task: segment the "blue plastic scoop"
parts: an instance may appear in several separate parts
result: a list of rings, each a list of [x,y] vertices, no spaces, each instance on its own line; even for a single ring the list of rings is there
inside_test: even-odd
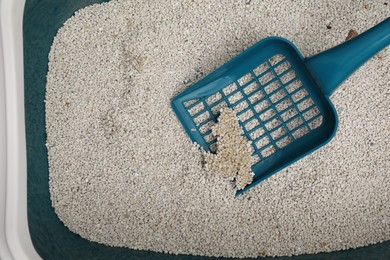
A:
[[[337,114],[329,98],[335,89],[358,68],[375,54],[390,44],[390,17],[384,21],[360,35],[335,47],[311,57],[305,59],[292,43],[285,39],[277,37],[270,37],[262,40],[246,50],[177,96],[172,101],[172,106],[184,128],[192,141],[197,143],[207,151],[215,151],[216,139],[211,133],[211,128],[217,121],[220,109],[225,106],[233,108],[236,112],[245,135],[252,143],[256,163],[251,167],[255,174],[253,183],[237,193],[242,193],[280,170],[327,143],[335,134],[338,123]]]

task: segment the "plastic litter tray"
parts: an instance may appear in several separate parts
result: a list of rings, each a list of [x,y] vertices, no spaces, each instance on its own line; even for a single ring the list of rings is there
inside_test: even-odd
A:
[[[51,205],[48,181],[48,163],[47,159],[44,106],[46,75],[48,67],[48,55],[53,38],[63,23],[77,10],[91,4],[104,2],[100,0],[4,0],[0,2],[1,20],[1,34],[0,49],[7,49],[0,52],[0,259],[6,260],[11,259],[135,259],[139,260],[168,259],[177,260],[222,259],[216,258],[181,255],[174,255],[106,246],[86,240],[68,230],[58,218]],[[357,249],[312,255],[305,255],[293,257],[282,257],[277,259],[313,260],[320,259],[390,259],[390,240],[383,243]]]

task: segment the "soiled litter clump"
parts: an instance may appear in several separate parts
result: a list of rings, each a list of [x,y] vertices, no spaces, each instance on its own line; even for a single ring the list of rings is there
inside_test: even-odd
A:
[[[356,30],[352,29],[348,32],[348,34],[345,40],[347,41],[357,36],[358,36],[358,32]]]
[[[231,180],[235,180],[236,189],[240,190],[252,182],[254,174],[251,170],[251,168],[253,161],[251,154],[254,152],[250,142],[242,136],[243,132],[238,122],[238,118],[233,110],[229,108],[223,108],[218,119],[218,124],[212,128],[212,134],[217,137],[217,154],[207,153],[205,157],[206,165],[208,171],[218,173]]]

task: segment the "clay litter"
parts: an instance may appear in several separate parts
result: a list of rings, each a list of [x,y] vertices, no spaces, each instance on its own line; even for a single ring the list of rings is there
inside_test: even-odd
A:
[[[231,109],[226,107],[221,109],[217,124],[212,129],[212,133],[217,139],[217,145],[216,154],[208,152],[205,155],[206,170],[213,174],[219,174],[233,182],[235,188],[239,190],[252,183],[254,174],[251,170],[251,166],[255,163],[252,157],[253,149],[249,140],[242,136],[244,132],[239,124],[239,120],[235,112]]]
[[[65,23],[54,40],[49,59],[46,100],[46,123],[50,173],[50,190],[53,205],[58,216],[69,229],[87,239],[108,245],[180,254],[235,257],[282,256],[332,251],[364,246],[390,239],[390,143],[389,139],[390,105],[389,81],[390,49],[382,51],[359,70],[336,91],[332,98],[340,118],[338,133],[329,144],[251,189],[241,196],[235,197],[233,187],[222,176],[211,174],[204,169],[202,152],[190,142],[170,106],[170,99],[265,36],[276,35],[291,39],[306,57],[343,42],[350,28],[362,32],[388,16],[390,8],[379,1],[286,1],[200,1],[130,1],[118,0],[81,9]]]

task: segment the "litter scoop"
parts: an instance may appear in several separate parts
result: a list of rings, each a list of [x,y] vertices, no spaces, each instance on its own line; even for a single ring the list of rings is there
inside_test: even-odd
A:
[[[327,143],[335,134],[338,123],[337,113],[329,98],[340,84],[375,54],[390,44],[390,18],[387,19],[365,32],[337,46],[305,59],[297,48],[288,40],[278,37],[269,37],[258,42],[187,89],[172,100],[171,104],[178,118],[192,141],[198,143],[205,151],[216,152],[216,139],[211,132],[212,126],[216,124],[218,116],[222,107],[230,107],[235,111],[247,139],[251,141],[254,151],[252,155],[255,162],[251,167],[255,175],[252,183],[236,193],[242,193],[284,168]]]

